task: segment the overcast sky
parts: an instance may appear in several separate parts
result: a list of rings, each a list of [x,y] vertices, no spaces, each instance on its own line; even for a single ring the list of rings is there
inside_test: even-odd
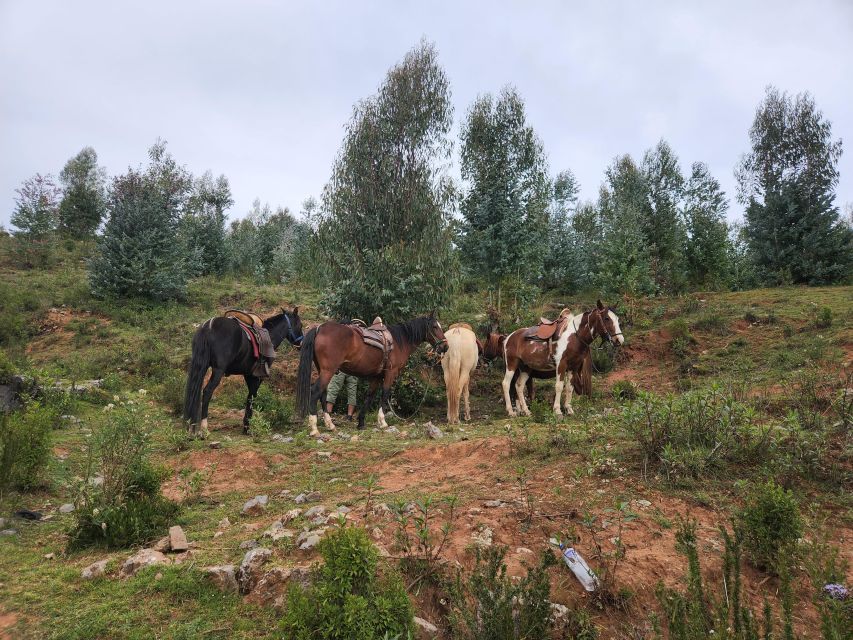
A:
[[[793,93],[809,90],[833,125],[834,136],[853,141],[853,3],[849,0],[738,2],[460,2],[376,2],[170,1],[116,2],[0,0],[0,223],[8,227],[17,185],[35,172],[58,174],[67,159],[90,144],[111,176],[146,161],[146,150],[159,136],[167,141],[173,156],[197,175],[208,169],[227,175],[236,201],[230,217],[243,216],[255,198],[296,211],[307,196],[318,196],[327,180],[354,102],[374,92],[389,68],[423,37],[435,43],[452,85],[456,129],[475,96],[513,83],[526,101],[529,120],[544,143],[552,173],[569,168],[580,178],[583,199],[595,199],[606,166],[620,153],[637,157],[664,137],[678,154],[685,174],[694,160],[706,161],[732,200],[732,219],[740,216],[732,170],[748,144],[747,131],[768,83]],[[837,205],[853,202],[853,150],[848,145],[841,163]]]

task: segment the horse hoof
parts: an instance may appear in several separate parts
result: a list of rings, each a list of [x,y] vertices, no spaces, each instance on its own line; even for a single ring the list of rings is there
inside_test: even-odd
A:
[[[567,407],[566,410],[566,415],[574,415],[574,412],[572,408],[571,407]]]
[[[310,430],[309,437],[315,437],[320,435],[320,434],[319,430],[315,429],[311,431]]]

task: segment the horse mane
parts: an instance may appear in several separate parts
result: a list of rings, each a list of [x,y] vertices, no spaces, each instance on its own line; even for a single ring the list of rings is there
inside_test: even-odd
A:
[[[285,317],[287,312],[284,312],[271,316],[263,320],[262,326],[268,330],[272,329],[276,327],[282,322]]]
[[[434,319],[430,316],[421,316],[408,321],[391,325],[387,327],[391,334],[394,341],[401,344],[406,343],[417,346],[426,340],[432,326]]]

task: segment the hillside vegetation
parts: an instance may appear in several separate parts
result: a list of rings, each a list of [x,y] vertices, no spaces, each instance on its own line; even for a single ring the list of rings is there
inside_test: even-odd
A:
[[[50,264],[38,269],[20,268],[19,246],[9,238],[0,240],[0,383],[16,372],[35,379],[43,390],[99,378],[103,383],[82,393],[46,392],[30,404],[48,412],[46,460],[24,487],[12,482],[1,489],[0,516],[16,534],[0,537],[0,633],[15,638],[237,638],[286,637],[303,619],[281,610],[287,592],[222,593],[203,572],[204,566],[240,563],[250,538],[271,550],[270,566],[307,567],[319,559],[316,549],[299,550],[292,538],[261,538],[262,533],[294,507],[297,494],[316,491],[328,511],[346,505],[348,526],[364,527],[379,553],[376,592],[394,600],[400,578],[417,615],[433,622],[446,637],[513,637],[508,630],[489,636],[470,606],[512,625],[513,596],[534,604],[542,596],[567,608],[555,624],[542,623],[554,637],[701,637],[710,627],[732,595],[731,571],[734,549],[742,570],[742,601],[762,619],[766,597],[777,637],[784,637],[786,618],[798,637],[850,638],[850,606],[823,594],[825,583],[849,584],[853,529],[851,416],[853,412],[853,287],[793,287],[606,301],[618,302],[627,343],[619,352],[595,351],[594,395],[576,401],[576,414],[556,423],[550,409],[550,384],[539,381],[531,418],[507,419],[500,395],[501,362],[476,369],[471,422],[455,428],[446,425],[441,369],[420,353],[394,392],[398,410],[387,433],[375,429],[375,413],[353,442],[354,428],[340,420],[344,435],[316,442],[292,416],[296,351],[285,346],[256,404],[262,419],[249,437],[240,432],[245,389],[242,379],[228,379],[213,398],[210,442],[186,439],[179,415],[193,327],[226,308],[242,307],[268,315],[282,306],[299,304],[307,325],[320,321],[318,290],[213,276],[190,280],[185,302],[104,301],[92,297],[85,278],[88,244],[69,241],[52,252]],[[150,434],[139,477],[161,479],[164,499],[177,504],[158,528],[132,543],[133,548],[166,535],[169,524],[180,524],[195,545],[183,562],[144,569],[131,578],[118,578],[119,568],[133,550],[120,543],[70,544],[91,493],[93,442],[115,424]],[[571,541],[600,577],[601,588],[588,595],[564,564],[538,563],[539,554],[553,554],[552,537]],[[515,317],[503,316],[515,328],[564,305],[579,310],[594,304],[594,297],[539,295]],[[438,312],[442,322],[486,323],[487,295],[462,293]],[[270,498],[260,515],[240,515],[244,502],[261,493]],[[107,558],[106,577],[84,581],[81,569]],[[483,609],[485,592],[506,594],[508,604]],[[348,555],[320,545],[327,562],[346,563]],[[444,430],[444,438],[428,440],[423,425],[430,421]],[[47,517],[35,522],[11,516],[23,508]],[[501,560],[511,576],[527,576],[526,583],[501,582]],[[314,527],[301,515],[286,526],[296,531]],[[530,607],[528,624],[535,630],[541,615]],[[364,543],[353,536],[339,543],[357,549]],[[65,503],[76,503],[75,513],[59,513]],[[329,589],[319,576],[314,590]],[[331,518],[327,537],[339,525]]]

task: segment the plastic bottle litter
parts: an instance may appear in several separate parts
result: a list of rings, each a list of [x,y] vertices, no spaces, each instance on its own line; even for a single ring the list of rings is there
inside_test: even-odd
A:
[[[562,553],[563,560],[583,586],[587,592],[591,592],[595,590],[598,585],[598,578],[577,551],[563,543],[557,543]],[[552,539],[552,542],[556,543],[556,541]]]

